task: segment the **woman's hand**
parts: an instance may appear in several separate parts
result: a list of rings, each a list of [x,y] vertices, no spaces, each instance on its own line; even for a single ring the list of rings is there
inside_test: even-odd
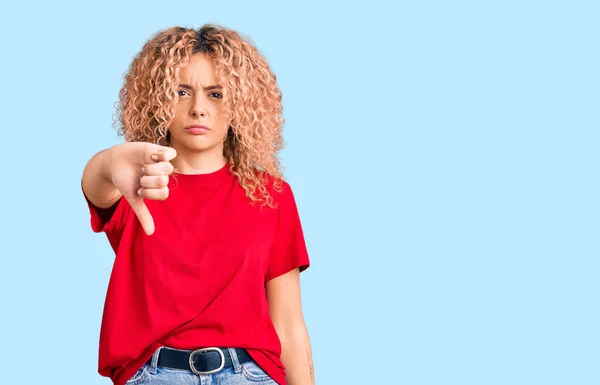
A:
[[[127,142],[113,147],[109,149],[108,163],[107,167],[111,182],[128,201],[147,235],[153,234],[155,229],[153,219],[142,198],[157,200],[163,200],[167,199],[169,192],[168,188],[169,176],[173,171],[173,167],[170,162],[177,155],[175,149],[144,142]]]

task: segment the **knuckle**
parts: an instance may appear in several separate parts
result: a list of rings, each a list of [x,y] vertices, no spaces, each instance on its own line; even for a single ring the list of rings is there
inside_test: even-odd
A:
[[[140,186],[143,188],[151,187],[149,186],[148,185],[148,177],[146,176],[142,176],[140,179]]]
[[[159,173],[158,171],[159,169],[155,166],[158,166],[154,164],[150,164],[146,166],[146,175],[155,175]]]
[[[168,176],[164,175],[160,175],[158,181],[158,187],[166,187],[168,184]]]
[[[167,199],[168,195],[169,195],[168,190],[169,189],[163,188],[161,189],[160,189],[158,193],[159,199],[163,200]]]
[[[152,175],[154,170],[154,169],[153,165],[149,164],[148,164],[144,166],[144,169],[145,175]]]

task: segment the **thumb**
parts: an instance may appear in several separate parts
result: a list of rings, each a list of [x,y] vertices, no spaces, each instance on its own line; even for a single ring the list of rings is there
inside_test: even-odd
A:
[[[149,236],[153,234],[155,230],[154,222],[152,217],[149,211],[142,198],[138,196],[128,199],[131,206],[139,221],[143,228],[145,233]]]

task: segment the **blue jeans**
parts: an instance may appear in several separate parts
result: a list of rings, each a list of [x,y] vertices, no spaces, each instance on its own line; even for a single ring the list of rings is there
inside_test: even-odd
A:
[[[126,385],[232,385],[241,385],[245,384],[262,385],[277,385],[277,383],[253,361],[250,361],[240,364],[235,349],[228,349],[232,359],[233,367],[225,368],[218,373],[197,375],[190,370],[186,370],[170,368],[157,365],[158,357],[161,347],[153,355],[151,360],[139,369],[137,373],[127,381]]]

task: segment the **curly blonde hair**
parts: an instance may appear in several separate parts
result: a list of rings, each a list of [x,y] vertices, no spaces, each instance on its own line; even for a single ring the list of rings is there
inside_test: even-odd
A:
[[[146,42],[139,54],[134,58],[125,76],[125,82],[119,94],[115,116],[119,135],[127,141],[149,142],[165,146],[169,145],[168,127],[175,115],[175,104],[177,100],[177,87],[180,70],[188,64],[191,55],[199,53],[207,54],[213,61],[218,79],[225,89],[223,101],[231,123],[224,144],[224,155],[228,161],[230,171],[235,175],[251,201],[274,207],[269,180],[276,191],[281,191],[283,178],[278,153],[284,146],[281,130],[284,123],[282,115],[281,93],[276,83],[276,78],[265,59],[254,46],[241,37],[237,32],[212,24],[207,24],[197,30],[180,27],[175,27],[158,32]]]

